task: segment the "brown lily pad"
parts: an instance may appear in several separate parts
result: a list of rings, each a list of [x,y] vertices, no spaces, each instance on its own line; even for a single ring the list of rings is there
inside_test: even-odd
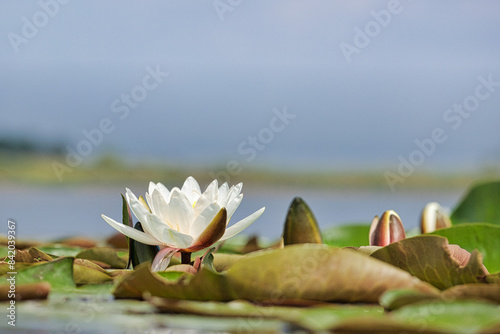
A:
[[[397,242],[384,247],[374,252],[371,256],[400,268],[429,283],[440,289],[445,289],[455,285],[469,283],[480,283],[485,281],[485,277],[488,273],[482,263],[482,255],[476,250],[471,253],[468,261],[461,251],[454,247],[450,248],[447,239],[443,237],[430,235],[422,235]],[[459,258],[453,257],[456,252],[461,254]]]
[[[301,244],[273,250],[256,252],[243,257],[222,274],[203,268],[194,276],[187,276],[175,282],[165,280],[159,275],[150,271],[149,267],[143,265],[133,272],[121,278],[114,290],[114,295],[118,298],[141,298],[145,293],[155,296],[174,299],[226,301],[240,299],[276,304],[302,304],[307,301],[376,302],[387,289],[412,289],[430,294],[438,294],[437,290],[430,285],[417,279],[404,271],[370,257],[351,250],[332,248],[326,245],[310,244]]]

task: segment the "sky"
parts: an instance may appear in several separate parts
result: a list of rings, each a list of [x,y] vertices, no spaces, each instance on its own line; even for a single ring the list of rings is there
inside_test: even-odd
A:
[[[91,161],[104,153],[115,152],[132,161],[156,160],[186,164],[217,164],[235,160],[243,165],[266,166],[293,169],[360,169],[383,168],[396,173],[403,159],[421,170],[472,170],[500,163],[500,17],[500,1],[271,1],[267,0],[165,1],[75,1],[51,0],[29,1],[3,0],[0,4],[0,133],[4,136],[28,137],[43,143],[66,142],[65,152],[80,152],[84,161]]]

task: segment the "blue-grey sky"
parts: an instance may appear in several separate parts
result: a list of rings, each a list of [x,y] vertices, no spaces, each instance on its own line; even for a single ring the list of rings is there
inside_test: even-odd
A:
[[[427,170],[447,168],[477,168],[486,163],[499,163],[500,156],[500,1],[271,1],[267,0],[167,1],[30,1],[2,0],[0,5],[0,130],[2,134],[30,136],[47,142],[67,140],[73,149],[86,138],[82,132],[98,128],[104,118],[107,131],[91,149],[88,159],[109,151],[122,152],[128,158],[140,157],[185,163],[210,163],[234,160],[246,165],[268,165],[284,167],[345,168],[381,167],[396,171],[400,155],[408,160],[417,147],[415,141],[431,137],[434,129],[442,129],[440,139],[420,168]],[[283,122],[272,120],[286,108],[288,114],[296,116]],[[471,111],[453,111],[454,106],[466,103]],[[124,97],[136,95],[128,105]],[[257,138],[253,144],[249,136]]]

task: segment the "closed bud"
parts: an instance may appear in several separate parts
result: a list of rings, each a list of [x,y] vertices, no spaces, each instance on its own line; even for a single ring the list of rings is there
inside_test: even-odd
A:
[[[320,229],[312,211],[302,198],[298,197],[295,197],[292,202],[289,208],[285,223],[283,238],[284,245],[307,243],[313,243],[322,244],[322,239]]]
[[[449,217],[440,204],[436,202],[432,202],[427,204],[424,208],[422,212],[421,219],[421,229],[422,233],[430,233],[438,229],[446,228],[451,227],[451,221]]]
[[[377,215],[373,220],[370,228],[369,237],[369,242],[370,246],[385,246],[398,241],[405,239],[405,231],[401,219],[396,212],[392,210],[389,210],[384,212],[380,218]]]

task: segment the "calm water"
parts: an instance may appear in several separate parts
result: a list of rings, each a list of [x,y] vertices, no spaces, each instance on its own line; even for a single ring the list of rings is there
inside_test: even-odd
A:
[[[246,234],[256,234],[270,238],[278,238],[282,232],[283,223],[289,205],[294,196],[302,196],[312,209],[321,227],[357,222],[369,223],[374,215],[380,215],[384,210],[393,209],[400,215],[407,229],[417,226],[421,210],[428,201],[437,201],[446,207],[453,207],[462,194],[458,192],[435,191],[399,192],[394,193],[377,190],[353,190],[281,189],[267,189],[260,191],[243,187],[245,198],[233,218],[235,222],[266,205],[266,212],[246,230]],[[101,238],[113,234],[114,230],[99,217],[102,213],[119,220],[121,219],[121,194],[125,188],[114,186],[109,187],[97,186],[59,187],[22,186],[2,185],[0,189],[0,215],[1,223],[0,234],[6,232],[8,218],[14,219],[17,223],[18,238],[34,238],[48,240],[68,236],[80,235]],[[143,194],[146,190],[146,186],[130,187],[137,194]]]

